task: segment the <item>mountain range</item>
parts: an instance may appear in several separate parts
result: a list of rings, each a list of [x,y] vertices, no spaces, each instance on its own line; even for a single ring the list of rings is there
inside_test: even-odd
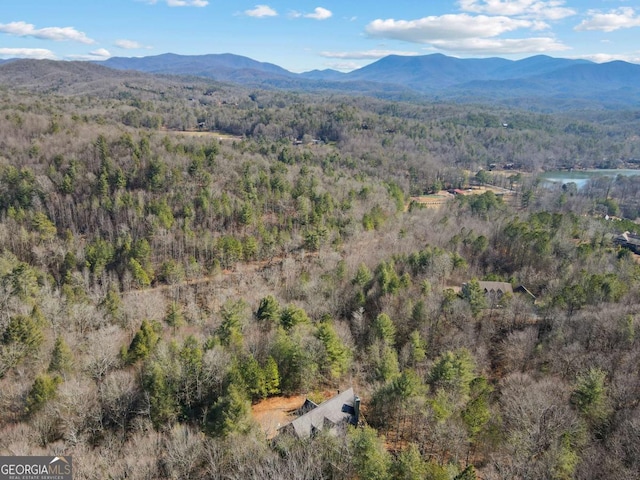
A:
[[[311,92],[334,92],[371,95],[394,99],[419,99],[481,103],[490,102],[529,108],[550,110],[584,108],[640,108],[640,65],[619,61],[598,64],[587,60],[567,59],[540,55],[514,61],[501,58],[464,59],[435,54],[420,56],[406,56],[390,55],[359,69],[346,73],[330,70],[317,70],[301,73],[294,73],[276,65],[233,54],[215,54],[191,56],[168,53],[162,55],[142,57],[114,57],[94,64],[109,68],[99,71],[109,78],[117,70],[156,74],[198,77],[258,88],[283,89]],[[90,68],[88,62],[56,62],[49,61],[49,74],[67,76]],[[26,60],[0,61],[0,80],[2,71],[19,62],[30,62]]]
[[[204,76],[216,80],[260,87],[311,90],[335,90],[393,95],[408,95],[415,94],[443,100],[521,102],[544,100],[546,104],[568,102],[578,104],[585,102],[607,107],[640,106],[640,65],[619,61],[598,64],[587,60],[557,58],[541,55],[513,61],[501,58],[464,59],[435,54],[420,56],[408,56],[390,55],[359,69],[346,73],[330,70],[318,70],[297,74],[273,64],[260,62],[245,57],[229,54],[218,54],[195,56],[165,54],[151,57],[133,58],[114,57],[100,63],[110,68],[127,69],[155,73]]]

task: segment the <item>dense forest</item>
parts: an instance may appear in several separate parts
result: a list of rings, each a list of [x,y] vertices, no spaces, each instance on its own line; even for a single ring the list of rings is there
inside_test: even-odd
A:
[[[640,176],[595,179],[579,190],[574,184],[546,186],[536,177],[542,169],[633,166],[640,160],[640,111],[580,111],[554,115],[482,105],[392,102],[365,97],[254,90],[199,80],[119,74],[100,83],[68,75],[36,85],[3,83],[0,95],[0,455],[72,454],[75,478],[382,479],[632,479],[640,472],[640,341],[640,264],[636,254],[613,243],[616,234],[639,231]],[[362,399],[363,421],[339,434],[322,431],[308,440],[282,435],[269,439],[252,415],[252,406],[269,397],[303,395],[320,400],[351,386]],[[410,198],[447,189],[464,189],[487,183],[508,189],[510,194],[461,195],[436,208],[425,208]],[[496,298],[486,296],[481,281],[507,282],[515,291]]]

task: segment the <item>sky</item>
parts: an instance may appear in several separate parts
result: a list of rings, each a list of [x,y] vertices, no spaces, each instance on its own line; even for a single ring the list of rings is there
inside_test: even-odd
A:
[[[3,0],[0,9],[0,58],[44,58],[62,60],[102,60],[112,57],[135,57],[157,55],[168,52],[186,55],[232,53],[275,64],[294,72],[329,68],[349,72],[390,54],[423,55],[438,53],[462,58],[495,57],[518,59],[540,54],[566,58],[581,58],[599,62],[618,60],[640,63],[640,5],[634,0],[394,0],[390,1],[320,0],[234,0]]]

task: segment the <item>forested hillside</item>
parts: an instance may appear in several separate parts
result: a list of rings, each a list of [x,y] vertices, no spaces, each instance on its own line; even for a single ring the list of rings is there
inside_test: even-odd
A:
[[[544,168],[633,166],[640,157],[639,112],[545,114],[487,106],[390,102],[364,97],[253,90],[201,80],[124,73],[101,76],[102,67],[32,62],[29,69],[0,69],[0,455],[72,454],[76,479],[132,478],[445,479],[632,479],[640,472],[640,342],[640,268],[637,255],[614,244],[612,235],[637,230],[640,176],[595,180],[580,190],[571,184],[546,189],[535,175]],[[270,440],[252,416],[251,405],[269,397],[303,395],[320,400],[351,387],[362,399],[363,424],[337,436],[324,431],[306,440],[282,435]],[[438,208],[423,208],[410,197],[487,183],[507,188],[512,195],[461,195]],[[498,298],[483,294],[480,281],[506,281],[515,291]]]

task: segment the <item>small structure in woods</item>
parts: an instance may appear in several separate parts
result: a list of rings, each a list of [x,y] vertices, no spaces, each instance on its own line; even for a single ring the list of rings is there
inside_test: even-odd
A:
[[[299,417],[279,429],[278,434],[290,434],[300,438],[308,438],[325,429],[329,429],[336,431],[343,429],[349,424],[353,425],[357,425],[360,417],[360,398],[354,394],[353,389],[349,389],[318,405],[308,399],[305,402],[298,410]]]
[[[511,284],[507,282],[491,281],[478,281],[478,285],[485,295],[488,302],[487,307],[491,308],[500,307],[502,306],[500,302],[504,295],[512,295],[515,293],[521,294],[535,302],[536,296],[525,287],[522,284],[514,289]],[[462,290],[466,284],[463,284],[461,291]]]
[[[632,234],[627,231],[613,238],[613,243],[627,249],[631,250],[633,253],[640,254],[640,236]]]
[[[513,289],[511,284],[507,282],[489,281],[478,281],[479,285],[486,295],[494,297],[499,298],[508,293],[513,295]]]

